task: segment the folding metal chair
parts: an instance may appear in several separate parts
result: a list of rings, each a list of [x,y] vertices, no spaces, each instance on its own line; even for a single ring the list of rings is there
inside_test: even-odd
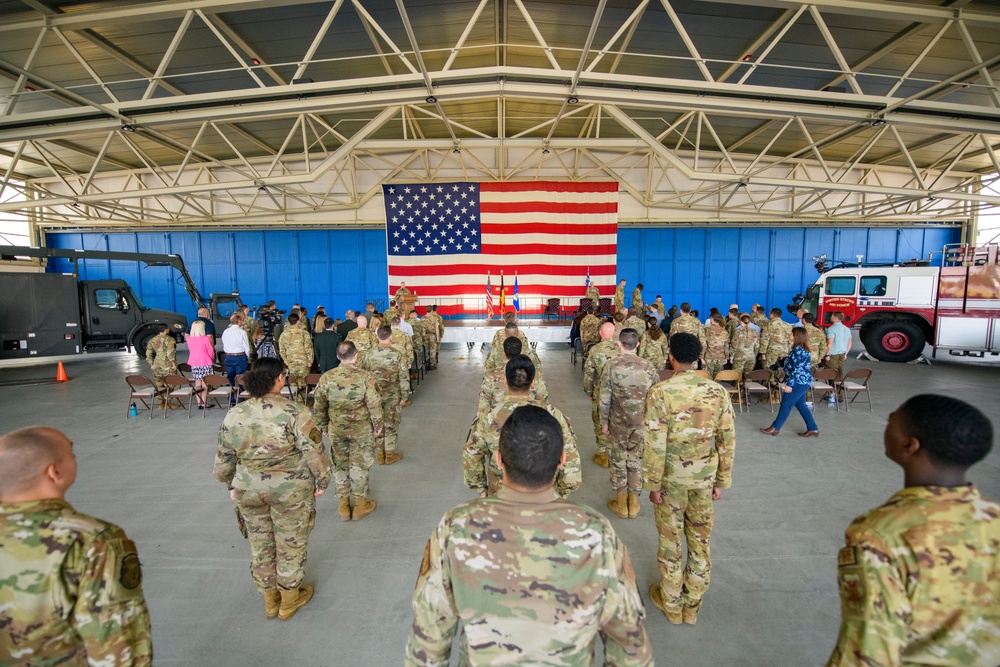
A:
[[[735,397],[735,400],[739,407],[740,412],[743,413],[743,395],[742,384],[743,380],[741,371],[732,370],[722,370],[717,373],[714,380],[723,386],[729,395],[731,400]]]
[[[229,409],[231,406],[234,389],[226,377],[215,374],[209,374],[202,379],[208,390],[206,396],[206,408],[209,400],[214,400],[219,407]],[[227,405],[223,406],[221,402],[224,397]],[[204,418],[207,410],[202,413]]]
[[[130,390],[126,408],[126,420],[129,417],[131,405],[137,397],[145,408],[149,409],[149,418],[152,420],[153,410],[156,405],[156,401],[163,396],[164,392],[156,386],[154,382],[145,376],[139,375],[130,375],[125,378]]]
[[[172,374],[165,376],[164,381],[167,386],[165,396],[165,402],[163,408],[163,415],[165,420],[171,400],[177,400],[178,404],[183,407],[183,399],[187,398],[187,407],[188,417],[190,418],[192,404],[195,396],[195,389],[193,381],[180,375]]]
[[[676,373],[671,369],[666,369],[658,371],[658,377],[660,382],[670,379]]]
[[[584,351],[583,348],[583,342],[581,338],[577,338],[574,342],[574,345],[571,351],[571,360],[573,365],[576,365],[578,356],[582,359]]]
[[[837,369],[818,369],[814,375],[814,381],[811,387],[813,402],[814,404],[813,409],[815,409],[815,403],[819,400],[817,397],[817,392],[831,392],[834,397],[834,405],[839,412],[839,399],[836,389],[836,383]]]
[[[693,370],[693,373],[700,376],[710,380],[713,379],[709,372],[704,369]]]
[[[743,385],[744,397],[748,413],[750,410],[750,394],[763,394],[768,396],[770,411],[774,411],[773,403],[769,401],[772,394],[773,386],[772,377],[770,371],[763,369],[752,371],[744,376]]]
[[[844,393],[843,403],[846,411],[849,411],[849,405],[857,398],[860,393],[865,392],[870,411],[873,411],[872,403],[870,393],[869,381],[873,371],[867,368],[857,368],[846,373],[842,381],[834,383],[840,391]],[[848,393],[853,393],[853,395],[848,401]]]
[[[322,375],[318,373],[313,373],[306,376],[307,392],[305,403],[307,404],[310,399],[314,397],[316,387]]]

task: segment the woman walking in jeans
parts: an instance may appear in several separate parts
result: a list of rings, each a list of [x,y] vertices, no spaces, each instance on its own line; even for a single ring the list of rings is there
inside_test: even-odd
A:
[[[792,329],[792,349],[786,357],[784,366],[786,378],[779,411],[775,420],[769,427],[759,429],[762,433],[776,436],[791,412],[793,406],[797,409],[805,422],[807,431],[797,434],[802,437],[817,437],[819,433],[818,427],[806,403],[806,396],[813,382],[813,377],[810,370],[811,362],[807,330],[801,326]]]

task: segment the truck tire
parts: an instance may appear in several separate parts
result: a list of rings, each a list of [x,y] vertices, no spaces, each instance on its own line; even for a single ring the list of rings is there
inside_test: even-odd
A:
[[[146,329],[139,331],[133,340],[133,346],[136,353],[140,360],[145,361],[147,347],[150,342],[157,334],[157,332],[151,329]]]
[[[926,341],[924,333],[916,323],[905,320],[889,320],[875,324],[871,327],[868,334],[863,341],[868,352],[875,358],[881,361],[905,363],[916,359],[922,354]]]

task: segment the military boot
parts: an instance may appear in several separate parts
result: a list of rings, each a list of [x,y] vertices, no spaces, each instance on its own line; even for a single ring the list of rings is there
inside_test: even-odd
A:
[[[697,608],[685,606],[682,612],[682,619],[685,624],[695,625],[697,622],[698,609]]]
[[[359,521],[376,509],[377,502],[373,500],[367,500],[365,496],[354,496],[354,508],[352,514],[352,519],[355,521]]]
[[[639,498],[637,493],[628,492],[627,496],[628,518],[637,518],[640,509],[639,504]]]
[[[338,512],[343,521],[351,521],[351,514],[350,499],[346,497],[338,498],[339,501]]]
[[[607,504],[610,510],[622,518],[629,518],[629,512],[626,492],[622,491],[616,493],[616,498],[612,500],[609,500]]]
[[[593,462],[600,466],[600,467],[607,468],[609,467],[609,460],[607,452],[600,452],[594,454],[592,458]]]
[[[265,602],[265,612],[266,618],[275,618],[278,614],[281,601],[280,593],[278,589],[269,589],[264,592]]]
[[[390,465],[403,459],[404,455],[401,453],[394,451],[385,453],[384,462],[386,465]]]
[[[308,585],[299,587],[290,591],[280,590],[280,606],[277,614],[277,618],[282,621],[287,620],[294,616],[298,609],[304,606],[310,601],[313,596],[314,591],[313,586]]]
[[[664,613],[671,624],[680,625],[683,621],[681,612],[677,611],[669,611],[666,609],[662,599],[662,590],[659,583],[655,583],[650,585],[648,592],[650,599],[654,605]]]
[[[385,464],[386,455],[384,450],[380,448],[376,452],[376,460],[378,464]]]

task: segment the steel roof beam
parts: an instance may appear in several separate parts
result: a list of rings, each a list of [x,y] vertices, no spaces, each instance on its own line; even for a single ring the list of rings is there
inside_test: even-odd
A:
[[[804,2],[793,0],[704,0],[717,4],[746,5],[755,7],[796,8],[805,4],[813,6],[825,13],[832,13],[863,17],[874,17],[907,21],[918,21],[924,23],[939,23],[959,17],[968,24],[996,27],[1000,26],[1000,14],[975,11],[901,2],[888,2],[865,0],[811,0]]]

